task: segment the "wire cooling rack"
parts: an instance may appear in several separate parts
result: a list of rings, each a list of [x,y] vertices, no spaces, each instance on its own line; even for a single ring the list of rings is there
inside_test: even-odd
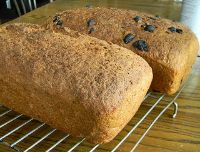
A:
[[[178,105],[176,101],[183,88],[183,86],[178,93],[173,96],[167,96],[164,94],[149,92],[145,97],[141,107],[135,117],[130,121],[128,125],[128,129],[124,128],[125,131],[122,130],[121,132],[114,140],[107,144],[99,145],[94,145],[87,143],[85,138],[75,138],[70,136],[70,134],[65,134],[57,130],[50,127],[44,123],[38,121],[23,115],[17,113],[12,110],[0,105],[0,142],[1,142],[15,151],[21,151],[25,152],[32,151],[43,151],[47,152],[54,151],[66,151],[70,152],[75,151],[87,151],[91,152],[96,151],[109,151],[114,152],[122,148],[127,141],[130,136],[136,136],[136,131],[141,124],[147,119],[149,115],[155,111],[155,109],[159,107],[161,110],[158,112],[156,112],[156,115],[150,122],[144,130],[139,136],[135,141],[131,146],[130,151],[135,151],[137,147],[144,138],[148,132],[160,117],[169,107],[173,105],[173,113],[172,117],[175,118],[177,114],[178,109]],[[146,111],[141,114],[137,115],[144,106],[149,107],[144,109]],[[108,146],[110,148],[104,148]]]

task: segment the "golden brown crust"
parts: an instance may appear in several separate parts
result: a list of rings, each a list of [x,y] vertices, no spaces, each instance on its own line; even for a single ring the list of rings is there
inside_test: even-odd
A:
[[[186,27],[180,23],[171,21],[166,19],[161,19],[149,14],[137,12],[137,11],[117,9],[113,8],[82,8],[80,9],[70,10],[57,14],[62,19],[63,23],[61,27],[56,26],[53,22],[51,17],[44,25],[46,28],[65,33],[65,31],[62,27],[69,27],[70,29],[78,31],[81,33],[88,34],[92,26],[95,31],[91,32],[89,35],[125,47],[131,50],[140,55],[147,60],[151,67],[153,67],[154,79],[151,88],[154,90],[171,94],[175,93],[179,88],[183,78],[184,79],[191,69],[192,64],[193,64],[197,53],[198,47],[198,42],[194,34]],[[146,41],[148,45],[148,52],[138,50],[132,46],[133,42],[140,39],[142,39]],[[136,37],[131,43],[127,44],[123,43],[123,38],[129,33],[133,33]],[[152,25],[157,28],[152,32],[145,31],[144,28],[145,24]],[[182,33],[175,32],[173,33],[167,28],[174,27],[182,30]],[[87,22],[91,19],[95,20],[95,24],[88,28]],[[136,16],[140,16],[141,18],[140,22],[136,22],[132,19]]]
[[[4,27],[0,29],[0,99],[3,104],[19,112],[30,116],[45,122],[59,129],[69,133],[75,136],[86,137],[90,142],[97,143],[102,143],[107,142],[114,138],[119,132],[128,122],[135,113],[140,105],[150,85],[152,78],[152,71],[148,64],[140,57],[129,50],[107,42],[86,36],[78,34],[74,38],[69,36],[58,33],[52,33],[43,29],[36,25],[26,24],[12,24]]]

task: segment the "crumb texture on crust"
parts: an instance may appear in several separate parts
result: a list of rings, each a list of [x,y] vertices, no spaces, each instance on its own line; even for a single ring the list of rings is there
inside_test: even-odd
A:
[[[190,29],[182,24],[148,14],[135,11],[131,10],[127,10],[112,8],[100,8],[82,8],[78,9],[70,10],[57,14],[58,19],[62,21],[62,26],[57,26],[57,22],[53,22],[52,18],[48,19],[46,23],[43,26],[54,31],[59,32],[65,33],[64,28],[68,29],[69,28],[73,30],[77,31],[83,34],[88,34],[91,36],[114,43],[129,49],[140,55],[147,60],[151,67],[153,68],[154,78],[151,88],[154,90],[171,94],[175,93],[179,88],[181,84],[191,69],[191,67],[195,60],[197,54],[198,46],[198,42],[195,36]],[[133,46],[135,42],[139,40],[144,40],[147,45],[147,52],[144,46],[143,47],[144,51],[142,51],[137,48]],[[133,34],[133,41],[130,37],[125,41],[129,44],[125,44],[123,40],[129,34]],[[175,32],[172,30],[175,28]],[[162,76],[160,76],[160,71]]]
[[[146,61],[129,50],[113,44],[109,44],[104,41],[84,35],[77,34],[75,38],[59,33],[50,32],[36,25],[28,24],[12,24],[1,28],[0,33],[0,99],[3,104],[19,112],[40,120],[45,122],[56,128],[69,133],[75,136],[86,137],[90,142],[97,143],[102,143],[107,142],[114,138],[133,116],[139,107],[150,85],[152,78],[152,70]]]

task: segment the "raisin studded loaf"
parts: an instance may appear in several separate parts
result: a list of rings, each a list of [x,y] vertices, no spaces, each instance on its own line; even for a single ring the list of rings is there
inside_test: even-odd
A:
[[[77,34],[73,37],[59,33],[53,33],[41,28],[37,25],[25,24],[13,24],[0,28],[0,102],[4,105],[14,110],[42,121],[58,129],[75,136],[84,137],[92,143],[102,143],[107,142],[114,138],[128,122],[138,109],[152,81],[152,70],[146,61],[131,51],[113,44],[87,36]]]
[[[182,24],[165,19],[160,18],[159,16],[155,16],[130,10],[124,10],[112,8],[80,8],[82,9],[68,10],[57,15],[52,18],[48,19],[44,26],[48,29],[64,33],[66,27],[81,33],[89,34],[91,36],[125,47],[142,56],[149,64],[153,70],[153,81],[151,86],[152,90],[171,94],[175,93],[186,78],[191,70],[192,65],[194,62],[197,54],[198,46],[198,42],[194,34],[186,27]]]

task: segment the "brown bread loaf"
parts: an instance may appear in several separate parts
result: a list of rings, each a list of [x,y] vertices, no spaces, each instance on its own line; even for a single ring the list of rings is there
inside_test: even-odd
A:
[[[138,109],[150,85],[152,78],[152,70],[146,61],[131,51],[113,44],[87,36],[76,34],[75,38],[59,33],[52,33],[43,29],[37,25],[25,24],[14,24],[0,28],[0,102],[4,105],[16,111],[42,121],[58,129],[68,133],[74,136],[84,137],[92,143],[102,143],[107,142],[114,138],[128,122]]]
[[[44,25],[47,28],[59,32],[66,33],[65,28],[67,27],[73,30],[110,42],[129,49],[143,57],[149,64],[152,67],[154,78],[151,86],[152,90],[171,94],[175,93],[180,87],[190,72],[196,57],[198,48],[198,42],[195,36],[190,29],[179,23],[148,14],[130,10],[126,10],[111,8],[82,8],[80,9],[68,10],[50,18]]]

